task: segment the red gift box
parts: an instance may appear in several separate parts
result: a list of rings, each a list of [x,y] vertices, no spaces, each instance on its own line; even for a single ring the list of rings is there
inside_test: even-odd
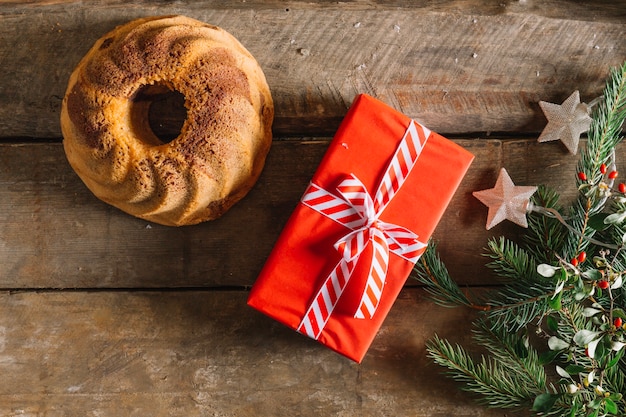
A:
[[[357,362],[361,361],[429,239],[471,162],[474,156],[454,143],[435,133],[370,96],[358,95],[347,113],[301,200],[286,225],[250,293],[248,304],[258,310]]]

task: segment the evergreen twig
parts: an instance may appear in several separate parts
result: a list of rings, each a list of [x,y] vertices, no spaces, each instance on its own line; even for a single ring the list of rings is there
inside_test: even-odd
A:
[[[463,292],[449,274],[447,269],[437,253],[435,244],[431,241],[412,272],[412,277],[416,279],[425,285],[426,290],[430,295],[432,300],[438,305],[446,307],[463,306],[472,307],[474,304]]]

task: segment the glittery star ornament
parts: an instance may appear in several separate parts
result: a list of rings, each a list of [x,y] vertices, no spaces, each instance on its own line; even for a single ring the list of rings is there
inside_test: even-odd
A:
[[[538,139],[539,142],[544,142],[557,140],[561,140],[571,154],[576,154],[577,152],[580,135],[588,130],[592,120],[589,114],[590,112],[588,105],[580,102],[579,92],[575,90],[561,105],[540,101],[539,104],[548,122]]]
[[[532,195],[538,188],[534,186],[515,186],[506,170],[502,167],[494,188],[473,192],[473,195],[489,208],[488,213],[486,228],[488,230],[506,219],[526,228],[528,227],[526,216],[529,200]]]

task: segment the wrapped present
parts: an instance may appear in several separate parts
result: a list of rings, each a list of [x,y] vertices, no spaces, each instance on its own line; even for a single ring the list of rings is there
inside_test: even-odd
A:
[[[357,362],[361,361],[444,212],[473,158],[469,152],[370,96],[358,95],[347,113],[301,200],[288,221],[250,293],[247,304]]]

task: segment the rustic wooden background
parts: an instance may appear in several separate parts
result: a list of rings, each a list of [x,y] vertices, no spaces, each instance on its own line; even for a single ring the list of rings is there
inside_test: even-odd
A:
[[[245,306],[248,291],[285,222],[309,180],[355,94],[369,93],[468,148],[477,157],[435,234],[444,259],[456,280],[476,290],[496,284],[483,266],[482,249],[491,235],[514,235],[520,229],[508,222],[485,232],[486,209],[470,192],[492,187],[502,165],[518,185],[548,184],[560,189],[565,200],[573,195],[575,158],[559,143],[537,144],[536,139],[546,122],[537,101],[561,102],[577,89],[586,103],[600,94],[610,67],[618,65],[626,58],[626,1],[507,0],[423,1],[419,0],[287,1],[270,0],[212,1],[0,1],[0,407],[1,416],[511,416],[517,413],[480,408],[425,357],[424,342],[436,333],[463,342],[469,341],[468,311],[436,308],[414,282],[409,282],[360,366],[281,326]],[[180,13],[223,27],[237,37],[255,56],[265,71],[275,102],[274,143],[263,175],[254,190],[222,219],[192,227],[167,228],[127,216],[94,198],[67,164],[60,141],[59,110],[69,74],[94,41],[112,28],[136,17]],[[176,121],[165,108],[153,127],[169,134]]]

